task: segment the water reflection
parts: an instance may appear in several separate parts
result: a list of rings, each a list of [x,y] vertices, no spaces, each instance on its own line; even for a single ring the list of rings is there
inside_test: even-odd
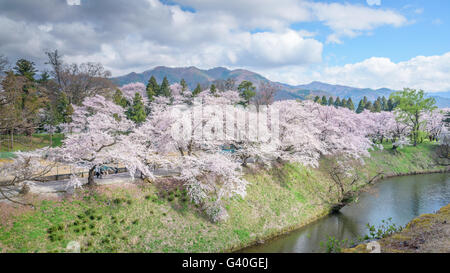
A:
[[[338,213],[328,216],[305,227],[270,241],[265,244],[245,249],[241,252],[321,252],[320,243],[326,240],[328,235],[335,236],[338,240],[347,239],[354,240],[367,233],[366,224],[380,225],[382,220],[392,217],[392,222],[398,225],[404,225],[414,218],[424,213],[431,213],[450,203],[450,174],[429,174],[423,175],[409,176],[390,178],[373,186],[370,192],[362,193],[357,203],[345,207]]]

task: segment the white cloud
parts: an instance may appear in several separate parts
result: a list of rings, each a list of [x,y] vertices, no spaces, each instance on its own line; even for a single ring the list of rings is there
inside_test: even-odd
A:
[[[443,24],[443,21],[441,19],[437,18],[433,20],[432,23],[433,25],[437,25],[438,26]]]
[[[76,5],[81,5],[81,0],[66,0],[66,1],[68,5],[73,5],[71,6]]]
[[[167,5],[155,0],[95,0],[85,4],[80,1],[70,1],[82,4],[75,8],[64,1],[43,0],[39,3],[25,0],[17,0],[7,4],[0,2],[0,51],[13,59],[25,56],[43,64],[45,50],[57,49],[64,54],[67,61],[100,61],[116,75],[126,72],[145,70],[157,65],[178,66],[189,66],[193,65],[204,68],[216,66],[241,67],[264,70],[270,67],[277,68],[292,66],[308,66],[322,62],[323,45],[317,33],[301,29],[295,31],[290,25],[305,22],[321,22],[333,31],[328,37],[329,42],[341,43],[343,38],[366,34],[383,25],[400,26],[406,22],[405,18],[394,11],[370,8],[359,5],[331,3],[318,3],[302,0],[250,0],[246,1],[236,0],[221,1],[217,0],[175,0],[173,5]],[[194,8],[194,12],[183,7]]]
[[[341,43],[341,37],[354,37],[368,32],[378,27],[386,25],[391,25],[395,27],[399,27],[404,25],[407,23],[407,19],[403,16],[393,11],[389,10],[374,9],[367,7],[356,5],[333,3],[329,4],[323,3],[313,3],[311,5],[314,15],[318,21],[321,21],[335,32],[328,36],[327,42]]]
[[[367,0],[367,4],[371,6],[376,5],[378,6],[381,5],[381,0]]]
[[[383,87],[400,90],[406,87],[422,89],[428,92],[446,91],[450,91],[450,52],[445,54],[434,56],[418,56],[406,61],[397,63],[393,62],[388,58],[372,57],[361,62],[342,66],[334,66],[312,71],[301,67],[287,67],[277,70],[260,71],[265,75],[270,79],[295,84],[308,83],[312,81],[321,81],[333,84],[337,84],[346,85],[363,88],[383,88]]]

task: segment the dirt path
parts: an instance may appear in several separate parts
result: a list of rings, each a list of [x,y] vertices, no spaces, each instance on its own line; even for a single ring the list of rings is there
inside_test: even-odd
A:
[[[62,180],[43,182],[27,182],[30,188],[30,193],[42,195],[47,196],[60,196],[67,193],[70,193],[70,189],[67,189],[68,179]],[[125,172],[126,173],[113,174],[107,175],[100,179],[95,179],[95,182],[99,185],[121,184],[128,183],[132,183],[133,181],[130,177],[129,173]],[[10,197],[14,197],[18,196],[22,185],[17,185],[19,186],[9,187],[2,190]],[[79,178],[83,185],[87,183],[87,178]],[[0,202],[5,201],[10,202],[1,196],[0,195]]]

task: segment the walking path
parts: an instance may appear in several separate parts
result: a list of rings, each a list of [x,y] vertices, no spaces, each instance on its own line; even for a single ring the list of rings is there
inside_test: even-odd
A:
[[[68,188],[67,185],[70,179],[63,179],[65,180],[60,180],[41,182],[26,182],[30,189],[30,193],[34,194],[38,194],[48,196],[61,196],[67,193],[71,193],[72,189]],[[99,185],[124,184],[127,183],[134,183],[130,176],[128,172],[124,172],[122,173],[105,175],[100,179],[95,178],[95,183]],[[1,188],[8,197],[13,198],[19,195],[23,184],[14,186]],[[161,169],[155,171],[155,176],[160,177],[168,176],[176,174],[176,171],[172,170],[165,170]],[[87,184],[87,177],[83,178],[79,178],[79,179],[83,185]],[[10,202],[0,195],[0,202]],[[135,181],[140,179],[139,178],[135,178]]]

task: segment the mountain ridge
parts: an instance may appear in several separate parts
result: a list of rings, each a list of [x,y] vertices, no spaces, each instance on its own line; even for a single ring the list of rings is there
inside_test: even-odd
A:
[[[165,75],[170,83],[178,82],[184,78],[190,89],[194,89],[198,83],[205,87],[216,81],[225,80],[229,78],[234,79],[238,85],[243,80],[251,81],[258,87],[260,83],[271,83],[277,90],[275,97],[276,100],[294,99],[310,99],[316,96],[330,96],[344,98],[352,98],[355,105],[365,96],[372,101],[379,97],[383,96],[387,97],[393,92],[398,91],[393,89],[385,88],[374,89],[368,88],[361,88],[342,85],[335,85],[318,81],[314,81],[308,84],[292,85],[279,82],[274,82],[255,72],[241,68],[231,70],[225,67],[216,67],[208,69],[201,69],[194,66],[182,67],[157,66],[152,69],[146,70],[140,73],[132,72],[125,75],[112,78],[113,82],[120,86],[134,82],[141,82],[145,84],[151,76],[155,76],[156,80],[161,82]],[[441,108],[450,107],[450,92],[445,92],[427,93],[427,96],[435,98],[437,106]]]

